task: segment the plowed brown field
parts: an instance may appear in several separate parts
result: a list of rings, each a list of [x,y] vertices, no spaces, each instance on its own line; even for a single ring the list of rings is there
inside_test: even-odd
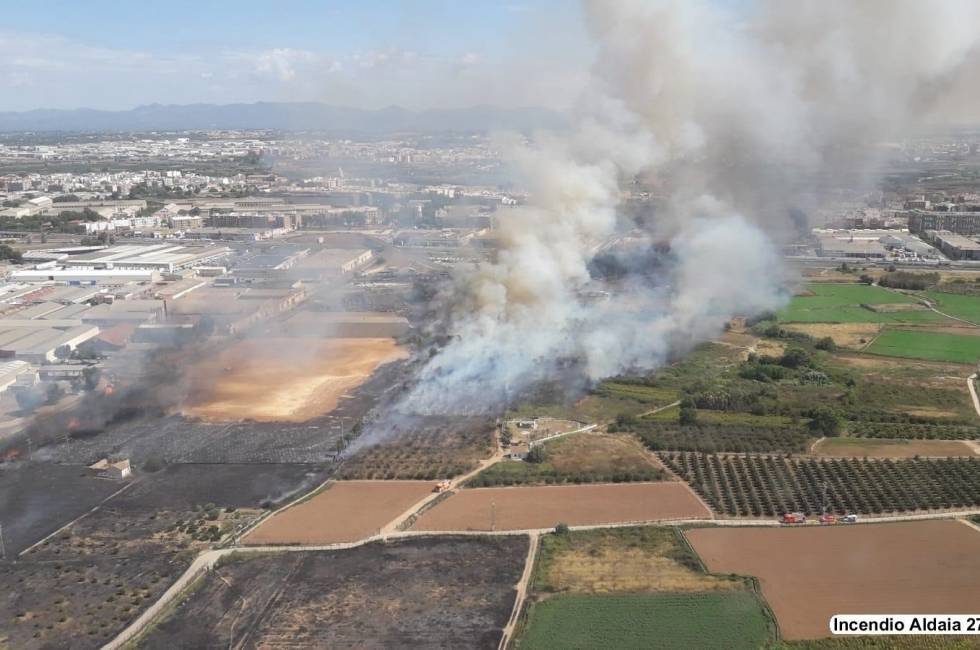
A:
[[[234,344],[215,355],[203,358],[188,371],[190,387],[188,401],[182,412],[187,415],[213,421],[235,421],[245,419],[260,421],[304,421],[333,410],[342,396],[365,381],[380,364],[407,356],[392,338],[305,339],[247,339]]]
[[[464,489],[424,513],[413,527],[417,530],[440,531],[484,530],[515,530],[553,527],[559,523],[581,525],[691,518],[710,518],[710,513],[684,483],[676,482]]]
[[[830,636],[829,621],[834,614],[914,613],[975,613],[980,605],[980,532],[954,520],[928,521],[798,528],[708,528],[688,530],[686,535],[711,572],[757,576],[785,639],[810,639]]]
[[[308,500],[284,510],[264,522],[244,538],[243,543],[251,545],[276,544],[303,544],[312,545],[355,541],[377,533],[382,527],[432,491],[434,484],[429,481],[338,481]]]

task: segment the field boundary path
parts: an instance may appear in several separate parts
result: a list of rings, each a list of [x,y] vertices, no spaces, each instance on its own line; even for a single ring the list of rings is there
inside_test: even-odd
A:
[[[972,373],[967,379],[968,387],[974,408],[978,416],[980,416],[980,397],[978,397],[976,386],[977,373]]]
[[[637,414],[635,417],[640,418],[655,414],[668,409],[672,408],[676,406],[680,406],[682,400],[678,400],[669,404],[652,409],[648,411]]]
[[[448,489],[438,492],[432,492],[424,497],[383,527],[380,531],[380,535],[390,534],[398,531],[399,527],[429,505],[433,501],[453,492],[464,482],[490,466],[503,459],[505,454],[498,441],[496,451],[489,458],[481,460],[473,470],[450,480]]]
[[[112,640],[103,646],[103,650],[116,650],[139,634],[174,600],[194,581],[199,577],[210,570],[214,565],[228,550],[207,550],[198,555],[187,570],[163,593],[159,599],[155,602]]]
[[[529,533],[529,545],[524,570],[515,588],[515,599],[513,609],[510,617],[502,632],[501,639],[497,650],[506,650],[512,636],[514,632],[526,599],[527,590],[532,577],[538,549],[540,542],[540,533]]]
[[[969,519],[965,518],[962,518],[957,520],[961,522],[961,523],[979,532],[980,532],[980,525],[978,525]]]
[[[574,430],[566,432],[557,433],[546,437],[531,441],[529,441],[528,446],[531,447],[552,440],[566,436],[591,431],[598,427],[598,424],[590,424]]]

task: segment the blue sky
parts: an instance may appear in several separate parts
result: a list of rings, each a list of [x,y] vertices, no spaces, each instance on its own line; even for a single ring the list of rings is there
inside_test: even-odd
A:
[[[592,52],[577,2],[558,0],[520,0],[513,2],[416,0],[408,1],[316,2],[312,0],[173,0],[161,3],[62,0],[43,2],[5,2],[0,25],[0,78],[0,110],[88,107],[118,110],[148,103],[170,103],[308,100],[367,107],[397,104],[415,108],[489,103],[507,106],[568,106],[584,81]]]

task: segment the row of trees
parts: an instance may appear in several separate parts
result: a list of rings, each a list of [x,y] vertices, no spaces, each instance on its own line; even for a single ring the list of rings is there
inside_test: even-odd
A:
[[[929,460],[923,459],[889,460],[788,458],[770,455],[726,455],[685,452],[659,453],[665,464],[685,480],[717,511],[734,516],[771,516],[798,510],[809,515],[820,514],[826,505],[828,513],[875,513],[950,508],[977,507],[980,503],[980,459],[959,459]]]

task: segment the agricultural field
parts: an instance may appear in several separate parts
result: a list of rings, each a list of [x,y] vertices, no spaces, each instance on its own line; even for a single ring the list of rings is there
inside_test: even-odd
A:
[[[818,516],[823,510],[823,487],[826,486],[827,512],[874,514],[939,509],[975,507],[980,505],[980,458],[882,460],[791,458],[769,455],[706,454],[686,452],[660,452],[660,457],[669,468],[691,484],[692,488],[717,512],[730,516],[769,517],[796,511]]]
[[[625,435],[589,432],[571,435],[542,443],[546,459],[539,463],[511,460],[504,460],[492,465],[465,483],[467,487],[481,487],[504,485],[653,481],[662,480],[665,476],[662,466],[657,459],[632,437]]]
[[[946,441],[951,440],[980,440],[980,427],[967,425],[916,423],[899,421],[893,422],[857,421],[847,422],[847,429],[851,436],[866,438]]]
[[[784,641],[775,645],[776,650],[977,650],[980,646],[980,639],[961,635],[884,635],[880,636],[842,636],[811,640]]]
[[[783,326],[790,331],[803,333],[816,339],[830,337],[838,347],[853,350],[863,349],[867,343],[875,338],[883,325],[877,323],[850,323],[788,323]]]
[[[596,594],[651,591],[677,593],[742,590],[751,586],[740,577],[707,574],[677,528],[652,526],[579,530],[541,536],[532,584],[534,592],[539,595],[559,593],[581,593]]]
[[[915,522],[800,528],[703,528],[687,530],[686,536],[711,572],[757,576],[763,593],[777,619],[782,637],[789,640],[829,637],[828,621],[833,614],[846,613],[972,613],[980,599],[980,533],[953,519]]]
[[[888,329],[880,334],[868,348],[867,352],[886,356],[903,357],[975,365],[980,357],[980,336],[954,334],[924,330]]]
[[[572,531],[541,536],[523,628],[515,646],[521,648],[650,647],[678,648],[697,647],[732,647],[759,648],[771,637],[770,623],[749,581],[736,576],[708,574],[677,528],[645,526],[625,528]]]
[[[414,418],[398,424],[399,428],[380,443],[359,449],[340,466],[337,476],[342,479],[431,480],[450,478],[474,469],[479,460],[490,457],[495,449],[496,428],[493,420],[483,417],[463,416],[441,417],[434,416]]]
[[[684,483],[673,481],[655,483],[632,483],[616,484],[463,489],[421,514],[412,529],[430,531],[478,530],[515,530],[551,528],[560,523],[579,525],[695,518],[709,518],[710,514]]]
[[[921,305],[912,297],[865,284],[828,284],[812,283],[807,285],[805,295],[794,296],[789,305],[777,314],[779,321],[790,323],[941,323],[949,320]],[[862,305],[874,306],[879,309],[870,309]]]
[[[980,325],[980,296],[949,293],[934,291],[925,291],[924,295],[935,304],[939,311],[975,324]]]
[[[955,440],[922,440],[871,438],[838,437],[821,439],[811,449],[811,455],[822,457],[912,458],[919,457],[970,457],[977,456],[980,445],[975,447],[963,441]]]
[[[560,595],[535,604],[527,630],[517,647],[531,649],[603,648],[652,648],[757,649],[763,647],[769,637],[768,621],[759,600],[752,592],[672,593],[595,595],[577,594]]]
[[[272,516],[252,531],[243,539],[243,543],[251,545],[300,544],[312,545],[355,541],[377,533],[382,527],[433,491],[433,483],[428,481],[340,481],[331,483],[312,496]]]
[[[698,411],[698,423],[693,425],[666,424],[662,422],[642,420],[629,428],[653,451],[667,450],[715,452],[727,451],[732,452],[775,452],[798,453],[805,451],[811,436],[800,425],[791,426],[787,417],[787,424],[782,427],[770,425],[729,425],[709,424],[710,420],[703,417],[706,411]],[[735,416],[759,417],[736,413]]]
[[[823,363],[826,371],[844,385],[853,384],[851,391],[853,398],[843,404],[850,420],[893,422],[913,420],[921,424],[954,424],[976,426],[978,420],[972,405],[966,381],[970,370],[959,364],[847,353],[840,353],[826,358]],[[906,437],[895,435],[885,435],[885,437]]]
[[[138,641],[138,647],[152,649],[220,647],[399,647],[496,648],[513,606],[516,584],[522,572],[529,542],[522,536],[486,538],[480,537],[401,540],[389,543],[373,543],[346,550],[233,555],[212,571]]]

